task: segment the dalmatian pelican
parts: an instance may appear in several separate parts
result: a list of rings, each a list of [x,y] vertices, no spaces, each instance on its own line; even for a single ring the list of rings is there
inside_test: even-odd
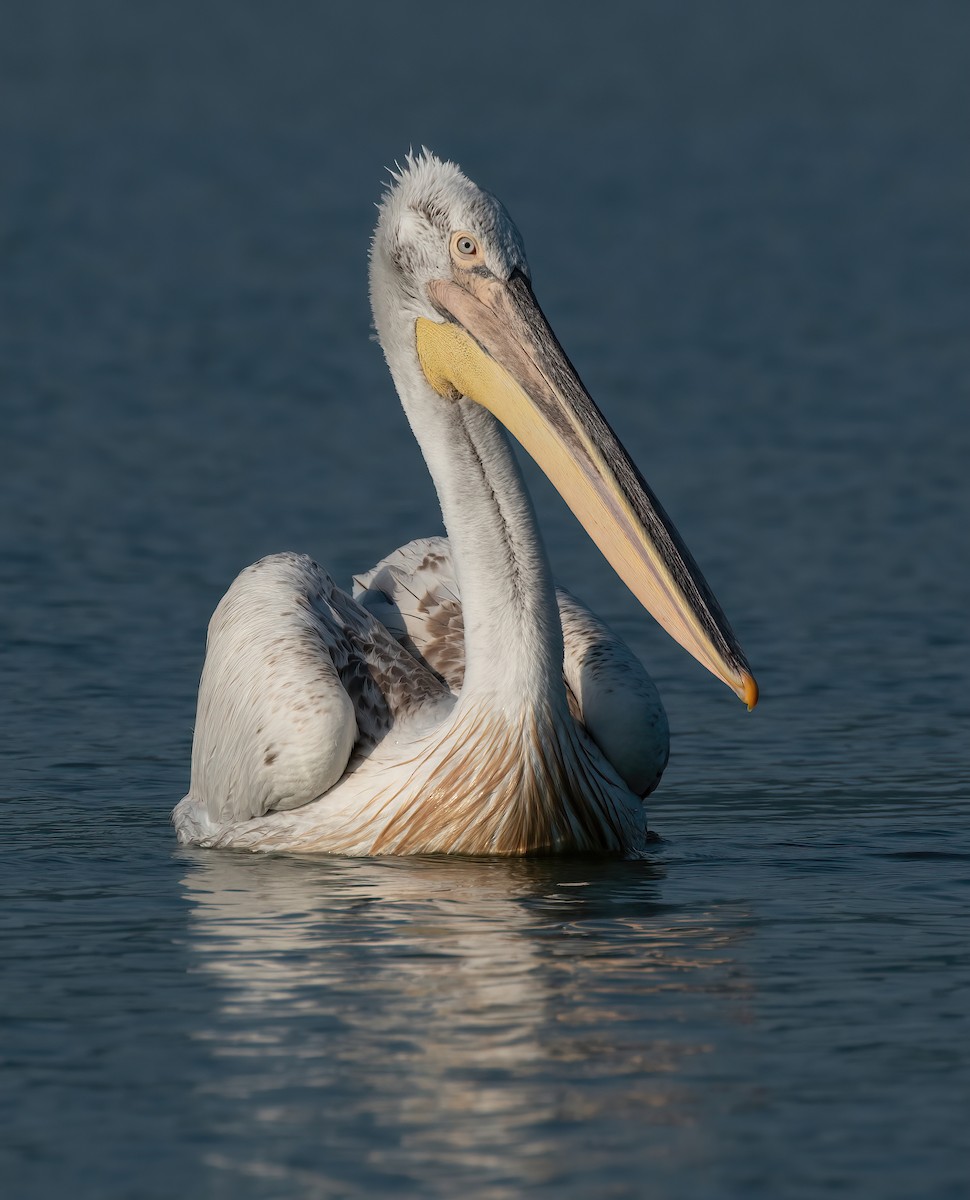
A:
[[[440,853],[510,855],[568,852],[641,853],[647,839],[643,798],[656,786],[669,755],[667,720],[655,686],[628,648],[580,602],[556,586],[508,433],[538,462],[635,597],[680,644],[753,708],[758,688],[732,630],[677,531],[582,384],[536,302],[521,236],[500,201],[471,182],[458,167],[423,150],[391,174],[370,251],[370,294],[375,324],[390,373],[437,490],[448,537],[412,541],[354,580],[353,597],[307,556],[287,552],[262,559],[238,575],[212,616],[198,700],[189,791],[172,814],[179,840],[194,845],[357,855]]]

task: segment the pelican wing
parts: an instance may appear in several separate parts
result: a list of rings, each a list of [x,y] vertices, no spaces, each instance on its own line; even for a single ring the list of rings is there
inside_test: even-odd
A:
[[[448,539],[440,536],[414,540],[396,550],[369,571],[354,576],[354,598],[378,619],[411,654],[443,681],[454,695],[461,691],[465,667],[464,629],[461,602]]]
[[[659,692],[643,665],[621,638],[576,598],[562,588],[557,588],[557,600],[563,628],[564,650],[564,674],[570,706],[609,761],[634,793],[642,797],[654,791],[666,766],[669,753],[669,726]]]
[[[668,722],[657,688],[637,657],[615,633],[569,592],[556,588],[564,641],[564,676],[572,717],[582,724],[632,791],[643,797],[656,787],[667,761],[669,745]],[[354,577],[354,597],[421,663],[443,681],[455,695],[461,690],[464,674],[464,636],[461,600],[447,537],[434,537],[413,541],[392,553],[369,571]]]
[[[306,555],[287,553],[266,557],[241,572],[220,602],[210,622],[205,663],[200,684],[190,792],[176,811],[176,824],[189,819],[222,825],[308,804],[331,788],[342,777],[355,750],[364,753],[382,738],[397,718],[447,694],[445,687],[393,638],[378,620],[333,583],[331,577]]]

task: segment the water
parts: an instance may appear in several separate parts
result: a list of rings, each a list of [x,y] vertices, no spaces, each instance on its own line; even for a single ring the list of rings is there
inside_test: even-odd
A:
[[[0,33],[0,532],[3,771],[0,1177],[11,1197],[647,1196],[965,1196],[970,980],[966,646],[970,343],[965,9],[957,5],[653,6],[489,6],[488,15],[372,3],[357,17],[312,6],[47,4],[7,8]],[[663,839],[650,862],[322,861],[179,850],[166,816],[187,785],[194,696],[209,613],[237,569],[270,550],[305,548],[343,579],[410,537],[438,530],[434,498],[368,332],[364,258],[382,167],[414,142],[453,156],[505,200],[525,234],[539,298],[580,371],[676,520],[732,620],[762,683],[763,703],[752,716],[642,615],[545,483],[530,473],[557,575],[625,635],[652,668],[672,718],[674,760],[649,810]]]

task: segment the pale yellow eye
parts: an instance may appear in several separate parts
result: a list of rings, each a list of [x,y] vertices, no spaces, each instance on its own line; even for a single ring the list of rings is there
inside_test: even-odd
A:
[[[481,252],[477,240],[470,234],[466,232],[457,232],[452,237],[451,246],[452,254],[461,261],[470,262],[481,256]]]

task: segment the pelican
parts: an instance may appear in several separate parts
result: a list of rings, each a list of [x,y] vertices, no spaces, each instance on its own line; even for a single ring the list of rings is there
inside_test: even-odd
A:
[[[581,382],[536,302],[521,236],[500,201],[471,182],[457,166],[423,150],[392,173],[370,249],[370,293],[374,322],[390,373],[437,490],[447,536],[410,542],[355,579],[352,597],[309,557],[291,552],[269,556],[242,571],[213,612],[199,691],[189,790],[172,817],[182,843],[302,853],[519,855],[562,852],[641,853],[647,839],[643,799],[658,783],[670,749],[666,715],[651,678],[628,648],[578,600],[556,587],[509,434],[535,459],[636,598],[682,646],[753,708],[758,688],[732,630],[677,531]]]

